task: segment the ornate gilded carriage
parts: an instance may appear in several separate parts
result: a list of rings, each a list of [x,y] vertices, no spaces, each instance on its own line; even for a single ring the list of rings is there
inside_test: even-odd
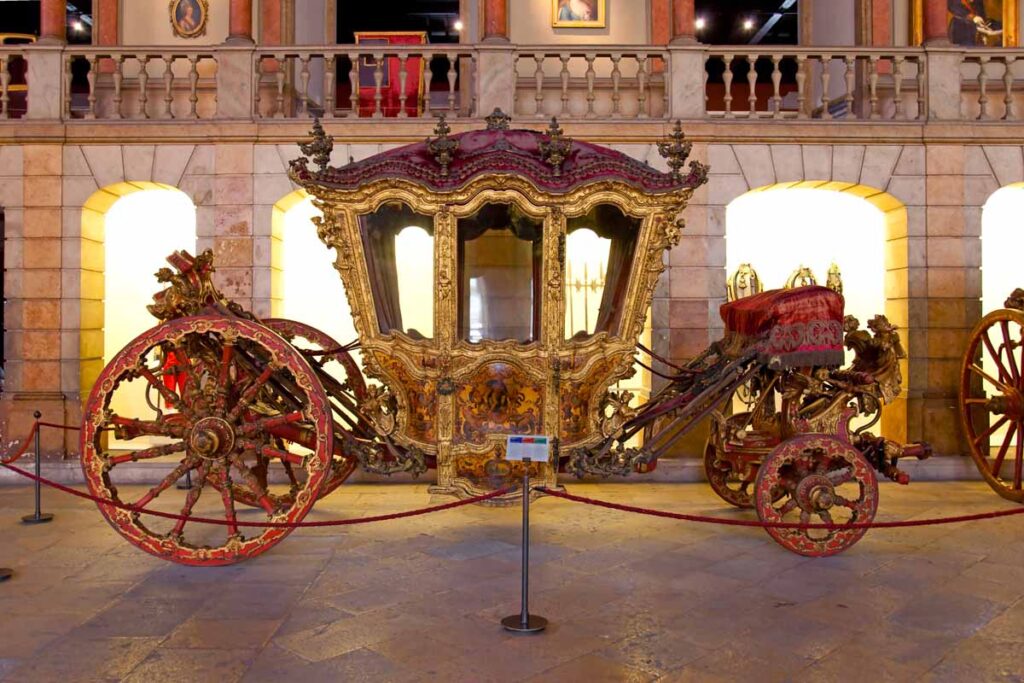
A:
[[[682,211],[694,188],[705,181],[704,168],[694,162],[685,173],[680,172],[690,148],[677,129],[675,140],[664,147],[673,169],[665,174],[618,152],[565,138],[554,122],[546,133],[511,128],[507,117],[496,111],[485,129],[452,136],[443,120],[432,140],[400,148],[336,170],[327,166],[331,141],[321,136],[307,149],[319,167],[311,170],[304,158],[292,163],[291,177],[311,194],[323,214],[317,229],[325,244],[333,249],[360,338],[365,372],[382,383],[397,416],[388,433],[398,444],[421,450],[437,468],[436,491],[465,496],[488,490],[496,470],[507,470],[502,457],[507,434],[545,434],[555,437],[561,454],[599,441],[598,414],[607,388],[632,372],[635,350],[663,264],[663,252],[678,242]],[[433,237],[433,280],[422,285],[434,288],[432,334],[402,324],[402,307],[395,304],[401,267],[392,250],[397,233],[408,226],[419,226]],[[602,301],[588,330],[569,328],[566,321],[566,237],[587,228],[608,242]],[[531,464],[538,484],[556,485],[558,453],[550,464]],[[484,310],[490,320],[474,325],[473,308]]]

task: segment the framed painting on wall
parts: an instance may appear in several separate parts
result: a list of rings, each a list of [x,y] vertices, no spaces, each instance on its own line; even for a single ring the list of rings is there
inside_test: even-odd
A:
[[[552,0],[552,28],[604,28],[606,24],[606,18],[607,0]]]
[[[1018,45],[1019,0],[946,0],[947,7],[946,12],[947,35],[951,44],[963,47],[1014,47]],[[920,45],[923,41],[923,8],[925,0],[913,0],[912,35],[913,44]]]
[[[207,0],[170,0],[169,7],[170,22],[175,36],[185,38],[193,38],[205,34],[209,10]]]

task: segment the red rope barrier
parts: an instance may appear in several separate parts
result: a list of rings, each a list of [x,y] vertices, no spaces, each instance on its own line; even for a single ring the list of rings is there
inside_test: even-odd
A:
[[[584,504],[616,510],[652,516],[699,523],[749,527],[789,529],[818,529],[835,530],[863,528],[896,528],[939,525],[1006,517],[1024,514],[1024,507],[1007,510],[950,517],[884,522],[859,522],[843,524],[776,522],[769,522],[757,520],[740,520],[655,510],[583,497],[543,487],[537,487],[538,490],[552,496]]]
[[[95,502],[99,505],[105,505],[137,514],[144,514],[168,519],[213,525],[261,528],[303,528],[340,526],[361,524],[412,517],[455,508],[488,500],[508,493],[511,489],[505,488],[470,498],[411,511],[361,518],[290,523],[286,522],[247,522],[239,521],[231,522],[227,520],[201,517],[194,517],[137,507],[109,499],[100,498],[40,476],[40,477],[7,463],[0,463],[0,465],[22,476],[68,494]]]
[[[19,449],[12,454],[0,457],[0,465],[6,466],[18,460],[24,456],[30,445],[35,434],[39,428],[41,423],[36,421],[23,441]]]

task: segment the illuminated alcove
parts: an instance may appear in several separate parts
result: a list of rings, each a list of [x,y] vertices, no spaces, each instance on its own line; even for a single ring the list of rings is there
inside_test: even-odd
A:
[[[289,194],[274,205],[272,222],[275,247],[272,251],[272,315],[305,323],[319,329],[343,345],[358,339],[350,309],[339,273],[334,269],[335,251],[326,247],[317,235],[313,219],[321,215],[308,194],[301,190]],[[420,227],[410,226],[399,231],[395,238],[394,253],[398,282],[398,297],[404,328],[415,330],[426,338],[433,335],[433,237]],[[359,354],[357,350],[353,355],[359,360]]]
[[[1014,289],[1023,286],[1019,271],[1019,257],[1024,239],[1021,216],[1024,211],[1024,183],[1015,183],[999,189],[990,196],[983,208],[981,234],[982,316],[1004,307],[1004,301]],[[1008,425],[995,430],[988,439],[994,454],[1004,442],[1010,446],[1015,446],[1021,435],[1016,433],[1006,440]],[[989,354],[982,354],[982,367],[992,376],[998,376],[998,366]],[[988,395],[998,395],[990,383],[982,382]],[[998,346],[1000,342],[997,331],[991,341]]]
[[[148,182],[126,182],[107,187],[94,194],[83,207],[83,244],[82,321],[83,391],[91,388],[93,371],[106,364],[134,338],[159,323],[146,309],[154,294],[165,287],[153,277],[157,270],[166,266],[166,256],[177,250],[196,251],[196,212],[194,204],[186,194],[171,186]],[[144,382],[132,382],[124,385],[113,397],[110,408],[117,414],[143,417],[154,412],[148,402]],[[145,437],[117,445],[139,449],[155,440]]]
[[[908,252],[906,208],[895,197],[876,189],[851,183],[816,181],[806,181],[758,188],[737,198],[726,207],[726,278],[732,277],[741,264],[751,264],[765,290],[784,288],[799,268],[809,268],[819,285],[826,285],[831,266],[837,266],[841,277],[846,314],[856,316],[863,327],[876,314],[885,314],[892,323],[899,326],[904,349],[908,349]],[[906,429],[906,406],[902,399],[883,413],[883,433],[899,439]],[[908,379],[908,368],[905,360],[901,366],[905,391]],[[848,350],[846,362],[852,361],[852,354]]]
[[[1000,188],[990,196],[983,209],[981,242],[982,254],[982,314],[1002,308],[1005,300],[1014,289],[1023,286],[1019,271],[1019,258],[1024,240],[1024,228],[1020,219],[1024,211],[1024,183],[1017,183]]]

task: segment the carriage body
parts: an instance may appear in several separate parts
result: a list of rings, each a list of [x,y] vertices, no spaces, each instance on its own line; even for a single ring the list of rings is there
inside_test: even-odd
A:
[[[663,264],[664,251],[678,242],[682,212],[694,188],[704,181],[703,169],[695,165],[689,174],[663,173],[613,150],[565,139],[555,127],[544,133],[509,128],[507,117],[494,116],[486,129],[448,136],[443,121],[437,138],[334,169],[310,170],[304,159],[292,164],[292,178],[312,194],[323,215],[317,229],[326,246],[333,248],[361,345],[364,372],[383,386],[374,404],[366,404],[368,418],[402,446],[422,450],[437,470],[436,491],[471,496],[493,488],[496,472],[515,477],[518,463],[510,467],[503,462],[506,435],[549,435],[557,445],[552,462],[530,464],[535,483],[555,486],[560,452],[591,445],[600,439],[599,413],[608,387],[632,373],[633,357]],[[568,235],[584,227],[610,241],[601,306],[589,330],[566,328],[566,255]],[[403,324],[398,281],[404,264],[397,262],[394,246],[397,233],[412,225],[432,235],[432,279],[420,285],[433,290],[430,333]]]

